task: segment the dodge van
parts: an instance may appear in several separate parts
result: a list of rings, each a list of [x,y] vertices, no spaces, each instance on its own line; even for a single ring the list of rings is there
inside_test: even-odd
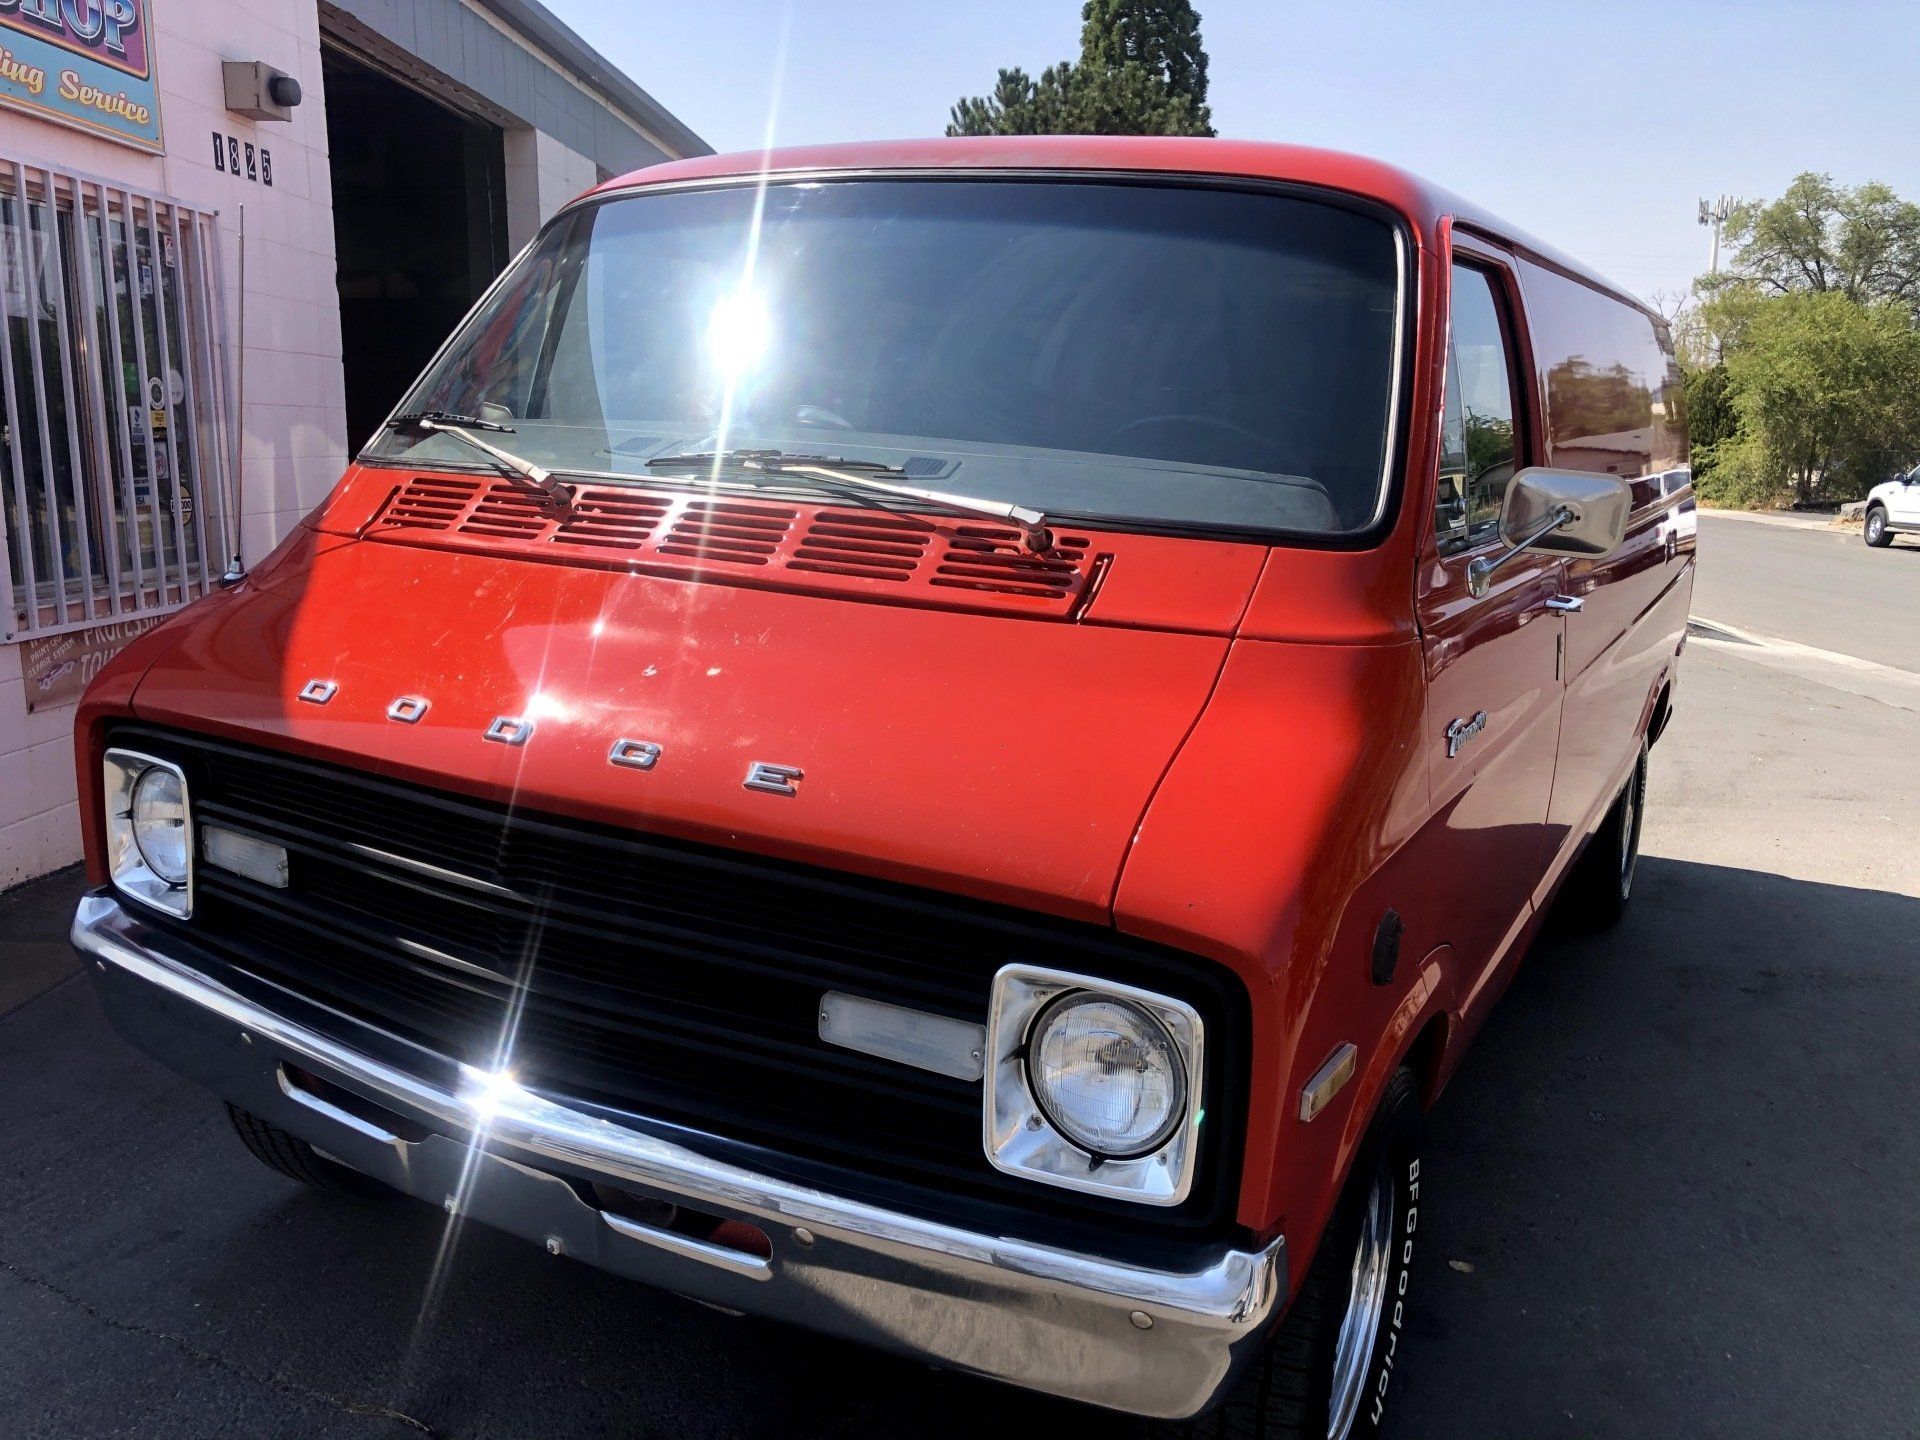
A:
[[[1408,1359],[1407,1286],[1433,1185],[1421,1124],[1551,907],[1595,926],[1615,921],[1632,894],[1649,752],[1673,711],[1696,537],[1679,378],[1661,319],[1582,265],[1396,168],[1326,152],[1204,139],[1049,138],[883,144],[680,161],[614,180],[560,210],[485,295],[319,507],[247,573],[133,644],[91,686],[76,724],[89,879],[72,936],[123,1035],[219,1096],[255,1157],[322,1189],[397,1191],[652,1287],[1205,1434],[1373,1435]]]

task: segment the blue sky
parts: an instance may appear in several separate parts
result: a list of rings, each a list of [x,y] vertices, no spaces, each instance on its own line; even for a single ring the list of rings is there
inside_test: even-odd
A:
[[[1216,127],[1225,135],[1323,145],[1387,158],[1471,197],[1641,294],[1681,290],[1706,264],[1708,237],[1694,216],[1701,196],[1773,197],[1801,169],[1827,170],[1845,184],[1878,178],[1920,201],[1920,4],[1913,0],[1665,0],[1345,0],[1199,0]],[[756,148],[770,123],[777,144],[940,134],[954,98],[990,88],[997,66],[1020,64],[1031,72],[1078,52],[1079,0],[690,0],[545,0],[562,19],[720,150]]]

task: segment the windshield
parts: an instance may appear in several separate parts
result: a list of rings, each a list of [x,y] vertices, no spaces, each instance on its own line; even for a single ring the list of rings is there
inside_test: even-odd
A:
[[[404,401],[401,413],[446,412],[512,427],[511,451],[554,471],[661,480],[674,472],[646,461],[676,454],[762,448],[883,463],[941,489],[1085,519],[1331,534],[1366,529],[1380,512],[1392,412],[1399,273],[1396,235],[1386,221],[1334,204],[1275,194],[1139,183],[925,179],[819,181],[629,195],[584,206],[545,231]],[[394,427],[378,436],[366,456],[459,468],[485,463],[452,436]],[[794,478],[715,473],[728,483],[796,485]]]

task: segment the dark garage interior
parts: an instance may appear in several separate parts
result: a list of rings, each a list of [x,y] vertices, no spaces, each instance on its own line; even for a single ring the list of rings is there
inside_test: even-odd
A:
[[[349,447],[362,446],[470,306],[504,265],[507,257],[502,133],[498,126],[463,115],[331,46],[323,53]]]

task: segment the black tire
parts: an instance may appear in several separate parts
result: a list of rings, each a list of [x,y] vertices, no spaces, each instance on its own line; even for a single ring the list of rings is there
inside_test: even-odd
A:
[[[1329,1440],[1373,1440],[1380,1428],[1396,1370],[1404,1363],[1406,1297],[1421,1200],[1422,1127],[1416,1081],[1405,1067],[1390,1080],[1346,1186],[1297,1295],[1261,1355],[1232,1392],[1206,1417],[1160,1432],[1184,1440]],[[1379,1306],[1368,1334],[1357,1334],[1358,1384],[1345,1430],[1332,1428],[1335,1370],[1343,1325],[1354,1302],[1358,1251],[1377,1192],[1387,1196]]]
[[[282,1175],[323,1192],[367,1197],[393,1194],[383,1184],[322,1154],[309,1143],[265,1121],[243,1109],[227,1103],[226,1110],[233,1127],[247,1150],[259,1161]]]
[[[1621,921],[1630,903],[1637,864],[1645,805],[1648,747],[1642,740],[1633,769],[1621,791],[1569,875],[1560,906],[1561,916],[1584,928],[1602,931]]]
[[[1886,511],[1877,504],[1867,510],[1863,527],[1863,537],[1866,545],[1873,548],[1884,548],[1892,544],[1893,532],[1888,528]]]

